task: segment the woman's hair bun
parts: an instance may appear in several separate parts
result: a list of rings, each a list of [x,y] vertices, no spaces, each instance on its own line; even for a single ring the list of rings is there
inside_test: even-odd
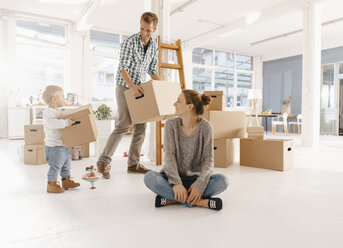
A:
[[[205,94],[202,94],[201,97],[202,101],[202,105],[208,105],[210,103],[211,99],[211,97]]]

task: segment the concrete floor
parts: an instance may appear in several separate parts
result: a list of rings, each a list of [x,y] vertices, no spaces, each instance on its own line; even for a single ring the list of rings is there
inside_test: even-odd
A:
[[[228,190],[221,194],[224,204],[223,210],[219,212],[195,207],[191,209],[176,205],[155,209],[154,204],[154,194],[144,186],[143,175],[126,174],[126,159],[121,157],[121,153],[115,154],[112,164],[112,177],[109,181],[102,179],[96,183],[97,189],[90,190],[90,184],[80,179],[86,167],[96,162],[96,156],[72,162],[72,175],[82,184],[78,189],[69,190],[62,194],[46,194],[46,181],[47,165],[25,165],[19,161],[16,149],[24,141],[10,141],[6,139],[0,139],[1,178],[0,247],[160,247],[248,247],[286,247],[343,247],[343,137],[322,137],[319,152],[300,146],[299,136],[290,136],[295,139],[295,168],[285,172],[280,172],[240,166],[238,162],[228,168],[215,170],[216,173],[224,173],[229,177],[230,183]],[[143,164],[154,170],[161,170],[156,166],[143,157]],[[130,137],[126,137],[118,151],[122,152]]]

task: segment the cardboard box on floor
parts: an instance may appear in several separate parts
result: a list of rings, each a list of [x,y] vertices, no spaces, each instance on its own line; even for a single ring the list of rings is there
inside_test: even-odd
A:
[[[225,110],[225,95],[223,91],[204,91],[204,95],[205,94],[211,97],[211,101],[207,108],[207,110],[216,110],[221,111]]]
[[[97,137],[97,130],[93,114],[92,105],[87,105],[76,109],[66,110],[62,113],[59,119],[66,119],[70,117],[76,123],[73,125],[62,129],[62,135],[65,146],[70,148],[72,147],[81,145],[95,141]]]
[[[24,125],[24,130],[25,144],[27,145],[40,144],[44,144],[45,134],[44,130],[43,125]]]
[[[48,163],[45,161],[44,154],[44,145],[25,145],[24,148],[24,164],[37,165],[44,164]]]
[[[234,163],[234,144],[233,139],[214,139],[214,167],[223,168],[225,168]]]
[[[156,80],[152,80],[147,82],[140,85],[144,91],[144,96],[135,98],[132,94],[130,89],[124,92],[126,100],[130,114],[132,124],[150,122],[163,120],[171,117],[175,115],[175,110],[174,106],[173,106],[181,92],[181,88],[179,83]]]
[[[211,123],[213,127],[213,139],[224,139],[241,138],[245,138],[245,130],[246,116],[245,112],[241,111],[205,111],[203,117]]]
[[[292,168],[294,164],[294,144],[293,140],[287,140],[265,139],[240,139],[240,165],[248,166],[267,169],[283,171]]]

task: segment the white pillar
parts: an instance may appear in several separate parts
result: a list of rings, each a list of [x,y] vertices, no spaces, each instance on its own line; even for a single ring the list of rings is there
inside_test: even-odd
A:
[[[304,39],[303,46],[304,44],[303,53],[302,98],[302,114],[303,118],[302,129],[302,146],[317,148],[319,144],[320,126],[320,83],[321,61],[321,12],[320,5],[317,3],[307,5],[303,12],[303,35]]]
[[[158,27],[156,32],[156,36],[161,36],[161,42],[166,43],[170,42],[170,0],[145,0],[145,11],[150,11],[156,14],[159,18]],[[151,122],[149,126],[148,138],[149,142],[148,148],[149,152],[148,151],[148,156],[151,161],[156,161],[156,126],[154,122]],[[166,53],[162,54],[162,60],[165,61],[168,57],[167,51]],[[151,8],[148,7],[151,3]],[[167,76],[164,77],[167,78]],[[163,134],[163,129],[162,132]]]

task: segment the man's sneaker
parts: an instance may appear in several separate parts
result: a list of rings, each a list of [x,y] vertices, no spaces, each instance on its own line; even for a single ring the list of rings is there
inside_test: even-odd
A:
[[[221,210],[222,208],[222,200],[219,198],[212,198],[210,197],[209,199],[208,206],[210,209],[217,210]]]
[[[59,182],[55,181],[52,181],[48,182],[47,188],[47,192],[50,193],[63,193],[64,191],[64,189],[60,187],[60,186]]]
[[[155,206],[156,208],[161,207],[167,205],[167,199],[162,197],[158,195],[157,195],[155,199]]]
[[[63,179],[62,182],[62,186],[64,189],[75,188],[80,186],[80,184],[73,181],[70,177],[71,176],[67,176],[64,181]]]
[[[110,173],[109,173],[111,169],[111,165],[109,164],[105,164],[102,162],[98,161],[97,163],[97,167],[98,171],[99,172],[103,174],[103,178],[108,179],[110,179]]]
[[[139,164],[137,165],[132,167],[128,167],[127,171],[129,172],[127,173],[139,173],[144,174],[149,171],[151,170],[149,169],[148,169],[141,164]]]

